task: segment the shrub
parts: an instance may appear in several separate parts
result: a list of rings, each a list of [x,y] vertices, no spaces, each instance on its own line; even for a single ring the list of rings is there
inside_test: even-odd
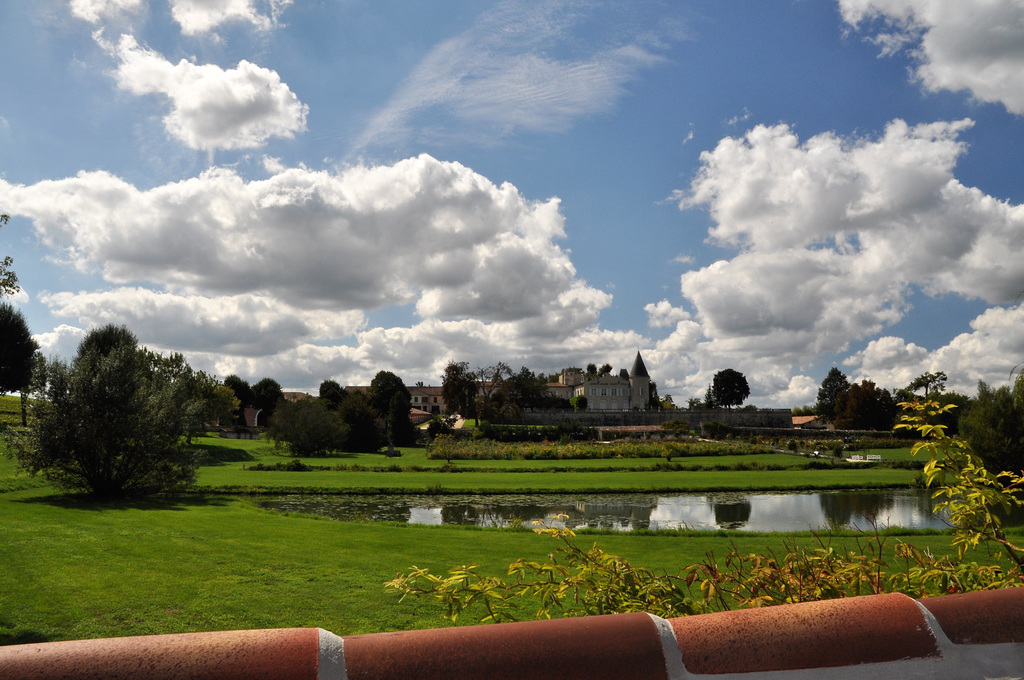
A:
[[[348,436],[348,429],[337,412],[330,410],[326,401],[312,398],[291,402],[282,400],[271,419],[268,434],[275,442],[276,446],[286,445],[291,454],[297,456],[323,456],[333,451],[345,449]]]
[[[65,491],[86,491],[101,498],[182,489],[194,481],[197,457],[181,445],[190,414],[202,407],[188,396],[192,388],[185,372],[167,370],[173,364],[179,368],[185,361],[169,362],[139,346],[135,337],[126,327],[109,325],[94,330],[85,336],[72,363],[56,360],[45,362],[40,379],[42,392],[32,405],[34,423],[26,438],[15,440],[14,453],[20,467],[32,474],[42,473],[54,486]]]
[[[732,427],[724,423],[713,421],[702,424],[701,433],[703,437],[711,439],[724,439],[733,435],[735,431]]]

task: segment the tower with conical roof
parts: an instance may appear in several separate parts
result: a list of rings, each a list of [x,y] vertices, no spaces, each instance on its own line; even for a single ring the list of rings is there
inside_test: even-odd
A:
[[[633,409],[644,410],[648,410],[650,394],[650,387],[651,379],[638,349],[637,354],[629,374],[629,380],[631,395],[631,405]]]

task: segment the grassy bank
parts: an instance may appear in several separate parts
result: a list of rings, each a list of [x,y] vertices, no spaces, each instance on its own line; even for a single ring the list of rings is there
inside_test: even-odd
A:
[[[285,515],[258,508],[250,497],[227,495],[232,490],[343,492],[372,491],[540,491],[563,492],[848,488],[910,484],[915,471],[877,467],[807,469],[806,459],[780,454],[687,458],[686,465],[709,465],[705,470],[650,470],[659,460],[459,461],[460,472],[444,472],[444,461],[427,460],[422,449],[403,449],[401,458],[388,459],[378,454],[350,454],[305,462],[330,468],[311,472],[259,472],[250,468],[294,460],[267,442],[204,438],[197,441],[205,459],[199,475],[199,487],[219,493],[196,493],[170,498],[101,503],[56,494],[42,479],[18,474],[10,457],[0,457],[0,643],[229,629],[310,626],[350,634],[446,625],[432,602],[413,600],[402,602],[382,584],[413,565],[441,572],[458,564],[478,564],[485,572],[503,576],[508,564],[519,557],[543,559],[555,546],[551,539],[525,531],[342,522],[300,515]],[[579,538],[647,567],[675,572],[712,552],[721,557],[733,543],[742,552],[782,551],[785,535],[713,532],[663,532],[655,534],[604,534]],[[913,537],[913,544],[939,552],[950,549],[947,535],[926,534]],[[779,469],[713,469],[751,463]],[[855,537],[835,538],[835,545],[855,545]],[[804,532],[796,540],[810,544],[815,538]]]
[[[426,601],[402,601],[381,585],[413,564],[439,572],[458,564],[478,564],[489,573],[503,574],[507,565],[517,557],[542,558],[555,547],[551,539],[522,531],[339,522],[298,515],[284,515],[258,509],[248,499],[223,496],[196,496],[96,504],[54,494],[46,488],[0,494],[0,542],[0,643],[229,629],[319,626],[343,635],[446,625],[438,608]],[[584,546],[594,542],[643,566],[672,571],[700,560],[708,550],[722,556],[733,542],[743,553],[782,549],[783,535],[706,533],[621,534],[580,537]],[[912,542],[940,552],[949,548],[948,536],[919,534]],[[853,537],[834,540],[852,546]],[[811,542],[809,533],[798,540]]]
[[[198,489],[204,492],[248,493],[279,492],[373,493],[473,492],[488,493],[566,493],[663,492],[745,490],[791,490],[899,487],[913,485],[918,473],[913,470],[864,465],[830,467],[828,463],[785,454],[727,455],[682,458],[668,463],[657,459],[613,458],[570,460],[458,460],[447,466],[445,461],[428,459],[423,448],[403,448],[399,458],[387,458],[380,454],[345,454],[302,461],[316,470],[301,472],[254,470],[256,466],[270,467],[295,460],[284,451],[262,441],[203,438],[196,441],[203,449],[207,464],[199,470]]]

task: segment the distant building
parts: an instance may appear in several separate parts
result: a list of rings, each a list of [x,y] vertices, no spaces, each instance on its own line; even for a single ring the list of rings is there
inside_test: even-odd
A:
[[[443,389],[439,386],[430,386],[416,385],[414,386],[408,386],[411,398],[412,407],[431,414],[440,414],[447,411],[446,405],[444,401],[442,393]]]
[[[822,430],[827,429],[833,429],[831,425],[825,423],[819,420],[817,416],[792,416],[792,424],[794,429]]]
[[[587,411],[607,411],[638,410],[645,411],[649,409],[651,379],[639,351],[638,351],[631,370],[621,369],[617,375],[611,374],[594,377],[588,380],[580,368],[567,368],[560,374],[558,383],[549,384],[549,390],[555,397],[568,398],[581,395],[587,398]]]

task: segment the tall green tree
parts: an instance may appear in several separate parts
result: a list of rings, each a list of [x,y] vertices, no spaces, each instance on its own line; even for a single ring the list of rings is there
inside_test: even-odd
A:
[[[332,410],[337,410],[343,400],[348,396],[345,390],[339,383],[332,379],[328,379],[321,382],[319,389],[319,398],[325,401]]]
[[[828,423],[834,422],[836,415],[836,401],[839,395],[845,393],[850,387],[850,383],[846,375],[836,367],[832,367],[822,382],[818,391],[815,409],[819,419]]]
[[[500,387],[505,412],[512,416],[526,409],[542,408],[548,395],[546,383],[536,375],[528,367],[523,366],[517,373],[512,373],[503,381]]]
[[[947,380],[946,372],[940,371],[935,373],[927,372],[917,377],[908,385],[907,390],[912,393],[915,393],[922,389],[924,390],[924,398],[927,399],[930,392],[936,392],[941,393],[945,388],[945,384]]]
[[[410,446],[416,443],[416,432],[410,418],[411,402],[411,397],[407,389],[406,391],[396,391],[393,395],[388,410],[386,420],[388,441],[398,446]]]
[[[196,459],[181,442],[187,428],[187,413],[192,407],[181,387],[154,354],[139,346],[133,334],[124,327],[108,326],[90,332],[81,343],[74,359],[69,363],[59,360],[45,362],[42,392],[33,404],[34,423],[27,438],[17,443],[14,453],[20,467],[32,474],[43,473],[59,490],[86,491],[101,498],[184,488],[195,479]]]
[[[380,449],[381,443],[381,431],[377,424],[376,415],[365,394],[361,392],[354,392],[340,404],[339,409],[342,419],[349,429],[347,442],[344,450],[351,452],[374,453]]]
[[[225,385],[219,384],[214,387],[210,396],[207,408],[210,422],[220,425],[233,422],[235,415],[240,407],[240,402],[232,389]]]
[[[847,391],[837,396],[835,407],[835,425],[836,429],[869,430],[884,431],[893,429],[898,411],[897,403],[889,391],[878,387],[871,381],[863,379],[861,383],[852,385]]]
[[[283,399],[283,391],[279,383],[275,380],[266,376],[252,386],[253,402],[253,406],[261,411],[259,418],[262,423],[269,423],[278,405]]]
[[[448,411],[462,416],[469,419],[477,418],[476,407],[476,400],[478,391],[476,375],[471,371],[467,362],[458,362],[450,361],[446,367],[442,379],[442,396]]]
[[[742,373],[730,368],[722,370],[715,374],[710,390],[715,406],[728,408],[741,405],[750,394],[749,386],[745,377]]]
[[[991,471],[1008,471],[1020,473],[1024,468],[1024,381],[1019,376],[1013,386],[1003,386],[993,388],[983,382],[979,382],[977,397],[970,402],[959,423],[961,435]]]
[[[253,406],[255,401],[251,386],[247,381],[235,374],[231,374],[223,379],[223,384],[232,390],[239,403],[234,414],[235,425],[245,426],[244,409]]]
[[[381,370],[377,373],[371,382],[368,394],[369,402],[376,414],[385,424],[385,431],[388,441],[395,444],[406,445],[413,443],[410,439],[410,433],[412,429],[409,412],[411,405],[411,395],[401,379],[393,372]],[[412,436],[414,442],[414,432]]]
[[[33,357],[39,347],[32,337],[26,320],[21,311],[12,304],[4,302],[0,304],[0,393],[9,393],[20,392],[28,388],[32,379]]]
[[[39,347],[32,337],[26,320],[20,310],[8,303],[0,303],[0,393],[21,392],[22,427],[27,426],[27,392],[32,380],[33,368]]]

